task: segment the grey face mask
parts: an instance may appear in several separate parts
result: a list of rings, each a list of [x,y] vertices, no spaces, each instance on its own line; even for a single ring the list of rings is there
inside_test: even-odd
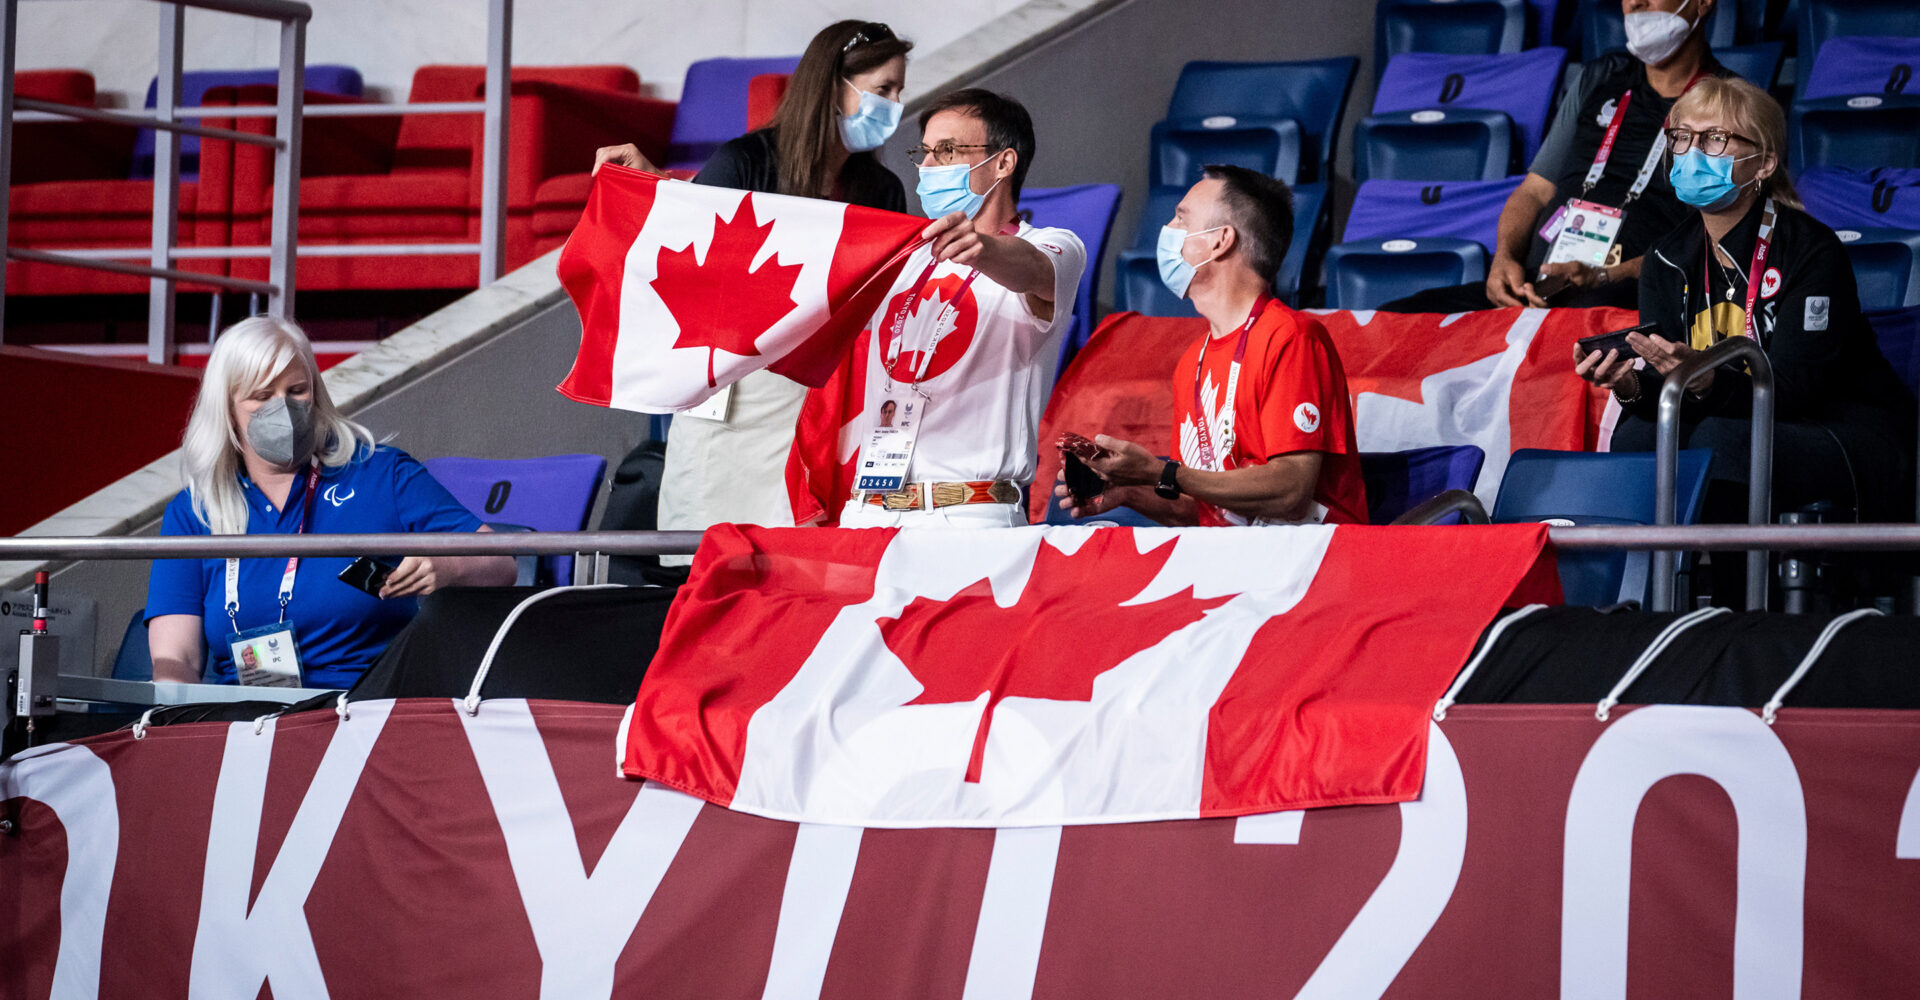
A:
[[[280,396],[271,399],[254,412],[248,424],[247,437],[255,453],[268,463],[285,468],[290,468],[306,460],[312,454],[314,443],[314,425],[311,402]]]

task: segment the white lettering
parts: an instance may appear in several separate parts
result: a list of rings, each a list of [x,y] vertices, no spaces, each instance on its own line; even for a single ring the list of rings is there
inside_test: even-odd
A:
[[[702,801],[652,782],[645,783],[589,876],[547,752],[525,700],[487,700],[477,716],[470,716],[454,702],[505,838],[510,861],[542,962],[541,996],[547,1000],[610,997],[613,988],[615,964],[702,807]]]
[[[321,1000],[329,995],[303,909],[373,746],[393,708],[391,700],[355,703],[351,720],[339,723],[253,904],[248,906],[276,723],[271,719],[257,736],[252,722],[234,723],[229,728],[213,804],[198,925],[195,935],[188,994],[191,1000],[256,1000],[267,981],[276,1000]]]
[[[98,997],[104,926],[119,844],[119,820],[114,783],[110,769],[93,751],[80,745],[54,744],[20,753],[0,769],[0,801],[16,798],[32,799],[51,810],[59,820],[66,837],[67,862],[59,897],[60,936],[50,993],[53,999]]]
[[[1920,860],[1920,773],[1917,773],[1906,798],[1896,839],[1896,858]]]
[[[1592,746],[1575,779],[1568,808],[1564,853],[1561,997],[1615,1000],[1627,994],[1629,902],[1634,824],[1643,798],[1654,785],[1672,775],[1701,775],[1722,786],[1734,804],[1738,829],[1733,995],[1743,998],[1797,998],[1801,993],[1807,827],[1803,790],[1793,760],[1772,729],[1747,709],[1665,705],[1642,708],[1615,720]]]
[[[779,913],[767,979],[762,996],[768,1000],[798,1000],[819,997],[857,862],[863,828],[802,823],[797,831]]]
[[[1003,828],[996,831],[962,1000],[1024,998],[1032,995],[1050,902],[1061,835],[1060,826]]]

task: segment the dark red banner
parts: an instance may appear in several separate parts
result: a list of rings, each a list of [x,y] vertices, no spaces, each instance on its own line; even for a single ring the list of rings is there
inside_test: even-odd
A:
[[[1745,710],[1660,706],[1595,719],[1591,707],[1458,707],[1432,734],[1424,792],[1417,802],[1163,823],[989,830],[879,830],[791,824],[737,814],[615,775],[618,708],[565,703],[485,702],[474,717],[447,701],[358,703],[345,721],[323,712],[261,723],[180,725],[33,751],[0,768],[0,996],[233,998],[406,997],[1364,997],[1843,997],[1909,995],[1920,977],[1920,712],[1788,709],[1771,728]]]

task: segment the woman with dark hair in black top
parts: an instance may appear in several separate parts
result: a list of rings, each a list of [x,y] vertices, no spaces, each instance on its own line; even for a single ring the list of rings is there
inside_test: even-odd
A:
[[[727,142],[712,154],[693,182],[756,192],[820,198],[895,212],[907,210],[903,184],[874,155],[901,120],[907,54],[913,47],[882,23],[847,20],[834,23],[815,35],[802,56],[770,125]],[[793,520],[785,486],[785,467],[806,388],[776,373],[761,370],[736,382],[700,415],[679,414],[669,436],[660,491],[658,526],[664,530],[702,530],[719,522],[791,527]],[[632,144],[598,150],[594,168],[607,161],[659,173]],[[662,564],[686,565],[687,557],[662,557]]]
[[[1675,195],[1698,210],[1649,249],[1639,282],[1639,319],[1659,333],[1629,335],[1629,345],[1646,364],[1635,369],[1633,353],[1574,351],[1577,374],[1614,392],[1623,412],[1612,438],[1613,450],[1653,450],[1658,401],[1666,375],[1685,359],[1731,336],[1753,336],[1767,352],[1775,380],[1773,507],[1776,513],[1827,500],[1869,522],[1911,518],[1914,402],[1882,354],[1862,313],[1850,261],[1834,231],[1803,212],[1783,166],[1784,114],[1771,97],[1745,80],[1705,80],[1674,105],[1669,139]],[[1682,399],[1680,446],[1712,450],[1706,519],[1744,522],[1753,385],[1744,368],[1723,367],[1695,378]]]

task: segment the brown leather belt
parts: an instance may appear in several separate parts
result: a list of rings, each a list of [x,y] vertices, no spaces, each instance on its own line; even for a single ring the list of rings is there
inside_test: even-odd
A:
[[[1020,498],[1018,486],[1010,481],[975,481],[963,482],[908,483],[901,490],[884,492],[854,492],[854,500],[892,511],[930,509],[952,506],[990,503],[1017,504]],[[929,502],[922,502],[922,487],[929,489]]]

